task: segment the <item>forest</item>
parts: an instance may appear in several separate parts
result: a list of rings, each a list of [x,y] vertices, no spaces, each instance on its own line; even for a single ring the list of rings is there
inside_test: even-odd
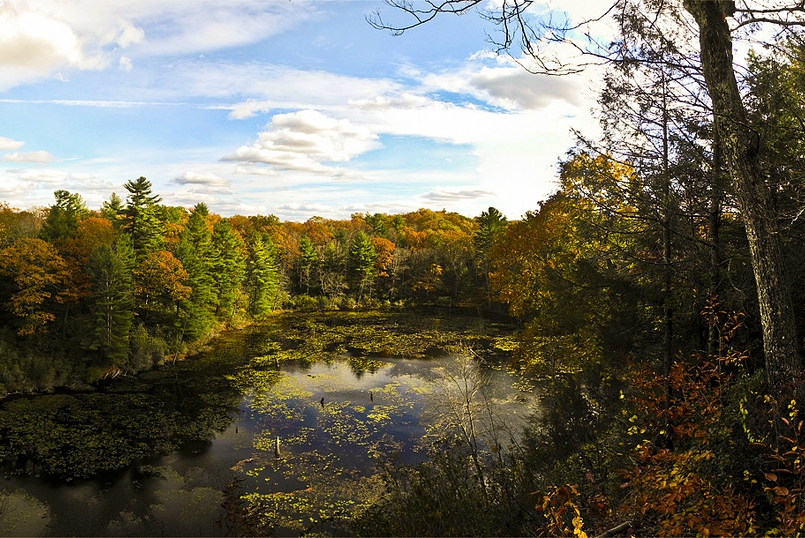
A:
[[[561,160],[557,191],[519,219],[508,219],[493,207],[475,216],[425,209],[403,214],[354,214],[348,221],[313,217],[304,222],[283,222],[272,215],[219,217],[201,202],[190,209],[165,205],[145,177],[130,180],[99,209],[89,209],[80,194],[57,190],[51,207],[25,210],[0,205],[0,393],[7,395],[65,387],[75,389],[187,359],[218,333],[271,319],[273,313],[438,308],[513,321],[519,327],[508,366],[525,378],[545,380],[540,406],[519,443],[480,445],[457,439],[440,447],[424,465],[386,470],[384,495],[352,519],[348,531],[360,535],[694,535],[799,534],[805,529],[805,453],[801,417],[805,379],[800,361],[805,331],[805,231],[802,220],[805,167],[805,40],[791,32],[751,54],[740,84],[742,110],[729,112],[724,98],[711,96],[719,74],[702,51],[701,65],[671,46],[672,38],[627,4],[617,18],[625,32],[599,98],[602,140],[580,139]],[[232,507],[230,528],[235,535],[267,531],[258,506]],[[702,28],[725,17],[718,2],[691,3],[689,10]]]

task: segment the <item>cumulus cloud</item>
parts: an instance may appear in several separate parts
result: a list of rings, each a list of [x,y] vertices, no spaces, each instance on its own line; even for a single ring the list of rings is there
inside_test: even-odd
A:
[[[13,4],[3,3],[0,7],[0,65],[18,67],[46,68],[63,63],[81,63],[83,56],[78,38],[69,26],[43,14],[32,11],[23,11],[15,9]]]
[[[4,137],[0,137],[0,151],[7,150],[11,150],[18,149],[24,145],[24,142],[18,141],[8,138]]]
[[[90,21],[97,12],[95,3],[91,6],[45,0],[34,3],[11,0],[0,3],[0,90],[9,88],[55,74],[58,80],[69,80],[69,69],[93,70],[102,69],[108,66],[112,48],[124,48],[142,39],[142,30],[127,23],[120,23],[119,19],[114,21],[96,20],[94,24],[80,24],[79,20],[86,16]]]
[[[11,162],[28,162],[42,164],[46,164],[52,161],[54,158],[49,152],[39,150],[41,151],[23,152],[15,152],[4,154],[1,160]]]
[[[260,163],[276,169],[304,171],[320,174],[333,174],[339,170],[325,163],[344,163],[363,153],[379,147],[379,137],[367,127],[356,125],[345,119],[336,119],[325,115],[317,111],[308,109],[292,113],[275,115],[265,131],[259,134],[257,142],[250,146],[242,146],[232,154],[225,156],[224,160],[251,164]]]
[[[182,185],[199,185],[213,187],[226,187],[230,186],[230,181],[210,173],[199,173],[188,171],[183,174],[173,179],[174,183]]]
[[[141,27],[137,27],[128,21],[124,21],[121,29],[115,40],[119,47],[126,48],[133,44],[139,43],[143,41],[145,37],[145,32]]]
[[[490,104],[510,109],[518,108],[535,110],[543,108],[558,100],[562,100],[574,105],[580,104],[583,90],[579,77],[556,77],[536,76],[519,67],[510,67],[506,68],[484,68],[479,72],[469,77],[470,86],[487,94]]]
[[[421,79],[423,91],[434,93],[445,91],[473,98],[489,105],[510,110],[541,110],[560,100],[575,106],[583,104],[587,79],[580,75],[571,75],[560,77],[541,76],[533,74],[506,57],[479,54],[474,56],[465,64],[457,68],[430,73],[413,73],[409,75]]]

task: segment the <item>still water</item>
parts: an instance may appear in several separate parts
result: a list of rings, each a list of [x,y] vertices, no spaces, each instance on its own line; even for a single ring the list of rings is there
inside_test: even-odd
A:
[[[465,390],[478,380],[447,375],[455,358],[416,359],[386,358],[356,364],[346,356],[326,362],[284,360],[271,368],[257,369],[230,364],[230,371],[215,373],[229,380],[235,391],[224,410],[226,421],[204,440],[188,440],[168,455],[143,458],[123,471],[110,472],[89,479],[55,480],[37,467],[28,465],[27,474],[9,472],[0,482],[0,534],[10,536],[66,536],[70,535],[115,536],[222,536],[227,529],[222,506],[227,501],[226,490],[237,499],[255,500],[272,513],[278,535],[297,535],[309,529],[327,530],[321,523],[373,501],[379,488],[378,467],[388,464],[415,464],[427,458],[426,447],[430,437],[442,434],[449,423],[466,419],[450,412],[450,395],[463,381]],[[515,429],[528,411],[528,394],[516,390],[517,378],[502,369],[483,369],[486,386],[484,397],[505,419],[498,424]],[[202,408],[210,398],[196,391],[188,393],[185,414],[169,413],[178,420],[192,420],[195,407]],[[141,421],[152,420],[161,403],[148,405]],[[80,451],[107,450],[99,443],[88,443]],[[197,413],[206,423],[219,424],[206,413]]]

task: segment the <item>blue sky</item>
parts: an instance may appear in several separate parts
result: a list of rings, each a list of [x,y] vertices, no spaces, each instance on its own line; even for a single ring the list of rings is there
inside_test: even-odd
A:
[[[20,209],[51,205],[57,188],[79,193],[95,209],[114,192],[125,199],[124,182],[145,175],[166,204],[190,207],[200,201],[221,215],[274,214],[284,220],[303,221],[311,217],[346,218],[352,213],[403,212],[423,207],[474,216],[492,205],[514,220],[534,208],[555,189],[557,161],[574,143],[569,129],[594,130],[592,81],[587,77],[543,77],[531,75],[506,56],[496,55],[486,36],[496,29],[479,16],[445,17],[397,37],[371,27],[364,18],[378,9],[391,18],[397,14],[380,0],[334,1],[292,0],[252,1],[230,0],[76,0],[13,0],[0,3],[0,200]]]

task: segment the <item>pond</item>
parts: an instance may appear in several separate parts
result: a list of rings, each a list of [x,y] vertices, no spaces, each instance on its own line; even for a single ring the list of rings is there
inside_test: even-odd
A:
[[[384,316],[366,318],[296,317],[221,338],[200,357],[131,379],[111,382],[89,393],[66,393],[11,400],[4,405],[0,428],[8,464],[0,488],[0,535],[86,535],[215,536],[248,531],[247,522],[256,521],[280,535],[337,532],[336,523],[375,501],[382,490],[378,470],[387,465],[413,465],[426,459],[429,440],[460,429],[469,412],[476,428],[516,431],[529,410],[530,393],[522,390],[520,380],[501,366],[508,336],[505,327],[466,325],[434,319],[403,320]],[[473,406],[454,405],[470,394]],[[399,342],[398,353],[390,353],[389,342]],[[449,353],[458,340],[464,353]]]

